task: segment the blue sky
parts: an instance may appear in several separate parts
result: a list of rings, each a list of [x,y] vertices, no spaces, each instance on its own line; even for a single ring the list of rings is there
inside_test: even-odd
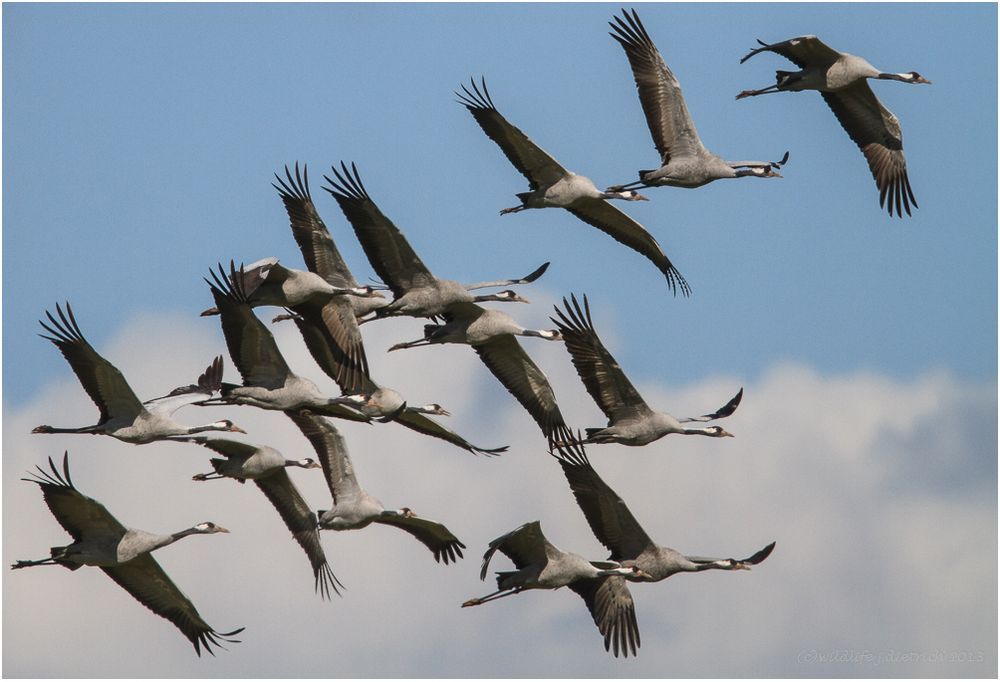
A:
[[[924,509],[983,530],[990,565],[996,549],[997,205],[997,16],[994,4],[642,4],[639,16],[676,74],[705,146],[727,159],[775,159],[790,151],[781,179],[720,181],[696,190],[651,188],[648,201],[622,205],[658,239],[693,289],[690,299],[674,298],[652,264],[561,210],[498,215],[528,185],[451,94],[471,76],[484,75],[498,110],[567,167],[604,186],[630,180],[657,161],[622,49],[606,33],[617,4],[467,5],[162,5],[6,4],[3,8],[3,387],[4,423],[5,475],[5,538],[13,498],[41,508],[24,559],[61,541],[34,488],[16,480],[21,471],[67,448],[78,455],[75,480],[88,493],[117,466],[130,467],[141,490],[143,466],[202,470],[204,453],[142,457],[111,439],[24,436],[34,423],[89,423],[95,412],[56,349],[36,336],[38,319],[58,301],[70,300],[87,339],[124,371],[142,397],[188,382],[224,347],[216,322],[196,317],[212,300],[202,278],[216,262],[277,256],[288,266],[302,263],[270,179],[286,162],[309,164],[314,201],[359,280],[374,272],[320,177],[342,159],[357,163],[368,191],[437,275],[465,281],[521,276],[547,260],[553,265],[512,314],[528,327],[547,327],[552,302],[572,292],[589,294],[597,330],[636,384],[665,397],[660,407],[678,414],[712,409],[748,385],[735,442],[601,449],[601,465],[622,467],[617,488],[633,506],[658,493],[628,483],[644,472],[668,481],[701,474],[720,484],[697,486],[747,523],[701,547],[696,527],[684,548],[663,526],[661,542],[695,554],[749,552],[777,538],[780,550],[748,579],[709,578],[735,598],[774,603],[789,580],[809,579],[781,560],[782,538],[809,536],[790,516],[828,526],[846,498],[887,523],[862,544],[869,551],[891,533],[917,562],[929,548],[909,536]],[[487,467],[516,478],[521,464],[546,471],[509,511],[475,514],[468,549],[457,601],[485,591],[474,575],[487,541],[539,515],[545,528],[564,523],[562,547],[603,559],[555,469],[541,463],[541,440],[468,349],[449,348],[382,355],[392,342],[416,337],[420,323],[394,320],[365,340],[380,382],[454,392],[436,397],[471,435],[524,446],[521,453],[492,464],[413,443],[462,490],[488,486]],[[738,64],[757,39],[776,41],[809,32],[888,71],[919,71],[932,86],[876,82],[874,92],[900,118],[911,183],[920,208],[899,221],[878,208],[877,192],[863,158],[816,93],[784,93],[736,102],[736,92],[769,84],[790,63],[771,53]],[[582,670],[598,675],[668,674],[656,649],[668,650],[679,671],[697,674],[698,646],[683,647],[696,600],[680,595],[702,577],[644,588],[665,615],[642,620],[644,650],[624,667],[606,655],[575,595],[524,594],[493,610],[522,625],[565,601],[565,651],[586,650]],[[811,453],[794,486],[819,494],[820,453],[840,453],[836,494],[812,516],[762,509],[760,495],[722,487],[723,469],[759,461],[780,465],[806,449]],[[184,641],[157,622],[150,626],[177,650],[142,674],[251,674],[254,623],[221,600],[209,623],[248,625],[244,644],[205,668],[185,660]],[[778,642],[788,623],[756,623],[775,637],[742,656],[769,663],[748,671],[720,660],[718,674],[978,674],[962,668],[804,669]],[[352,662],[345,669],[358,674],[504,674],[499,660],[479,668],[408,643],[397,664]],[[560,349],[525,345],[550,376],[568,418],[581,427],[601,421]],[[72,599],[85,572],[58,574],[8,574],[4,584],[8,674],[61,673],[16,658],[8,585],[30,579],[45,591],[58,579]],[[359,573],[348,599],[323,606],[304,588],[296,597],[333,621],[376,599]],[[805,425],[833,422],[849,433],[882,418],[895,425],[841,451]],[[306,441],[266,414],[249,438],[300,449]],[[355,451],[374,494],[393,484],[391,467]],[[923,631],[882,648],[964,646]],[[226,526],[225,513],[180,473],[176,483]],[[543,675],[575,669],[556,657],[515,670]],[[491,615],[454,611],[439,616],[467,631]],[[471,387],[450,385],[436,373],[460,359]],[[551,520],[532,494],[559,496],[567,520]],[[121,517],[142,516],[111,488],[100,498]],[[902,611],[903,595],[878,612],[905,621],[942,614]],[[442,496],[432,483],[401,503],[421,509]],[[267,504],[234,485],[226,494],[262,515]],[[498,624],[487,635],[462,642],[483,660]],[[995,608],[991,644],[982,674],[996,674]],[[802,415],[776,409],[801,389]],[[373,428],[348,440],[388,447]],[[385,603],[384,618],[423,607]],[[315,671],[304,653],[287,674]],[[273,535],[301,566],[279,523]],[[397,538],[388,535],[373,544],[394,555]],[[124,617],[157,620],[125,602]],[[688,518],[712,525],[722,508]],[[94,589],[117,588],[93,570]],[[785,487],[760,479],[762,489],[781,496]],[[869,488],[852,485],[857,473],[874,477]],[[256,426],[259,418],[243,407],[234,414]],[[775,400],[755,407],[753,387]],[[150,513],[143,527],[172,525]],[[907,409],[939,426],[935,436]],[[848,575],[842,593],[860,590]],[[801,427],[800,441],[779,436]],[[326,506],[320,482],[314,507]],[[522,646],[512,629],[503,641]],[[430,565],[427,581],[446,570]]]

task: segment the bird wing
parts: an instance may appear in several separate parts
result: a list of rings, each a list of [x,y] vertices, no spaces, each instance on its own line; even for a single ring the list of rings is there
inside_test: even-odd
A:
[[[652,413],[650,409],[611,355],[604,346],[593,327],[588,300],[584,295],[584,310],[572,294],[572,307],[564,296],[563,301],[565,311],[555,307],[558,318],[550,318],[559,328],[578,374],[592,397],[611,423]]]
[[[776,544],[775,542],[772,542],[749,557],[741,560],[736,560],[740,563],[745,564],[756,565],[762,562],[770,556]],[[726,559],[698,556],[685,556],[686,559],[696,563],[710,563],[719,561],[723,561]]]
[[[844,129],[863,152],[880,193],[880,207],[884,207],[888,198],[888,213],[902,218],[902,210],[911,215],[910,203],[918,207],[909,182],[902,146],[902,135],[898,119],[878,100],[865,79],[861,79],[846,87],[832,92],[821,92],[823,97]]]
[[[619,576],[605,576],[607,577],[581,579],[569,584],[569,588],[581,596],[584,600],[603,638],[606,651],[613,650],[614,655],[628,657],[630,651],[634,657],[640,644],[640,638],[633,599],[625,579]]]
[[[510,161],[529,181],[531,190],[550,185],[569,174],[555,159],[539,147],[518,128],[507,121],[495,108],[483,78],[481,88],[472,80],[472,91],[462,84],[462,93],[455,93],[460,103],[466,107],[489,138],[497,144]]]
[[[668,285],[675,294],[679,286],[685,296],[690,295],[690,286],[664,253],[654,237],[633,219],[604,199],[594,198],[582,198],[577,200],[569,207],[564,207],[572,214],[609,235],[619,242],[638,252],[654,263],[667,279]]]
[[[510,559],[518,569],[533,565],[543,566],[547,563],[551,555],[547,550],[551,546],[541,529],[539,520],[527,523],[492,541],[483,557],[480,576],[481,580],[485,580],[490,560],[498,549]]]
[[[285,180],[274,174],[278,184],[272,184],[278,192],[288,215],[292,232],[309,270],[319,275],[332,286],[339,288],[356,288],[357,283],[338,250],[327,228],[317,212],[310,193],[307,169],[304,165],[301,175],[296,161],[294,177],[286,164],[285,169]]]
[[[428,547],[434,555],[435,561],[447,564],[463,557],[462,550],[466,546],[441,523],[415,516],[400,515],[384,513],[374,520],[376,522],[397,527],[407,532]]]
[[[758,43],[763,46],[752,50],[740,60],[741,65],[753,56],[764,51],[771,51],[784,57],[800,68],[815,67],[821,68],[830,66],[841,57],[841,53],[829,47],[814,35],[804,35],[774,44],[767,44],[758,39]]]
[[[704,150],[691,116],[687,108],[677,79],[667,65],[633,9],[631,15],[623,10],[623,19],[616,16],[614,23],[608,22],[614,32],[610,34],[624,49],[630,64],[647,124],[663,165],[667,164],[673,156],[695,156]]]
[[[677,420],[682,423],[691,422],[706,422],[724,418],[733,414],[741,402],[743,394],[743,388],[741,387],[737,394],[725,405],[713,413],[704,415],[697,417],[691,417],[679,419]]]
[[[542,370],[532,361],[513,335],[506,334],[494,337],[485,343],[473,346],[476,352],[492,373],[529,413],[539,426],[545,436],[551,440],[557,432],[566,428],[565,422],[557,404],[553,390]]]
[[[462,286],[467,290],[473,290],[483,288],[496,287],[512,285],[524,284],[533,282],[543,275],[549,266],[551,262],[546,262],[530,274],[518,279],[498,280],[487,282],[481,282]]]
[[[323,598],[329,599],[331,589],[339,595],[338,581],[328,563],[319,536],[317,517],[309,508],[289,476],[287,471],[283,468],[254,481],[276,509],[298,544],[302,547],[309,559],[313,569],[316,589]]]
[[[182,441],[200,445],[220,454],[228,458],[235,457],[244,460],[248,459],[256,453],[258,449],[256,446],[246,443],[226,438],[211,438],[203,436],[194,436],[190,437],[185,437]]]
[[[405,410],[393,421],[419,433],[444,440],[475,454],[497,455],[507,450],[508,446],[491,449],[482,448],[471,444],[459,435],[422,413]]]
[[[230,263],[230,275],[226,275],[220,264],[218,273],[211,271],[214,282],[207,280],[220,313],[222,327],[230,355],[242,377],[245,385],[260,386],[268,388],[278,388],[284,385],[290,371],[271,333],[254,314],[248,302],[235,266]]]
[[[239,642],[228,638],[241,632],[243,628],[227,633],[218,633],[202,619],[191,601],[180,591],[150,554],[145,553],[125,563],[115,566],[100,567],[106,574],[150,610],[173,623],[192,643],[200,657],[202,647],[214,655],[210,645],[222,646],[219,641]]]
[[[149,400],[142,403],[148,411],[169,415],[182,407],[214,396],[221,391],[221,387],[223,372],[223,359],[221,355],[216,357],[203,374],[200,375],[196,383],[176,388],[165,396]]]
[[[369,368],[362,337],[352,306],[345,296],[335,296],[322,305],[306,304],[295,307],[293,318],[311,355],[322,370],[336,382],[344,393],[374,392],[378,388],[369,377]]]
[[[134,420],[143,410],[142,404],[118,369],[95,351],[82,334],[67,301],[65,314],[57,303],[58,320],[47,310],[46,314],[52,326],[40,321],[41,326],[52,336],[39,335],[54,343],[66,359],[83,387],[100,411],[100,424],[114,418]]]
[[[402,233],[371,199],[362,183],[356,167],[352,162],[351,170],[341,161],[342,172],[332,168],[336,180],[323,176],[333,188],[324,187],[336,200],[353,228],[371,265],[378,275],[390,288],[397,298],[406,293],[409,289],[431,285],[437,280],[416,254]]]
[[[25,481],[36,483],[40,486],[45,501],[51,512],[61,526],[77,541],[87,536],[98,538],[120,538],[127,530],[101,503],[80,493],[72,483],[68,466],[68,451],[64,456],[62,473],[56,466],[50,456],[49,461],[50,472],[36,465],[38,473],[30,472],[36,478],[24,478]]]
[[[333,424],[324,418],[301,411],[297,413],[287,412],[288,415],[311,443],[319,459],[330,491],[335,503],[347,499],[355,499],[361,496],[361,489],[356,479],[353,464],[343,437]]]
[[[576,443],[570,446],[576,453],[568,454],[560,447],[558,460],[571,489],[593,532],[600,542],[611,551],[611,560],[618,561],[635,559],[648,547],[655,545],[633,516],[621,497],[606,484],[589,463],[582,444]]]

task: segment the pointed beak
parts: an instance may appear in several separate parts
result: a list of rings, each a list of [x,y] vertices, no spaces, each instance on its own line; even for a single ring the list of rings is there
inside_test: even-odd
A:
[[[216,526],[218,532],[226,533],[230,533],[230,531],[229,530],[225,528],[220,526]]]
[[[767,172],[767,177],[777,177],[781,179],[782,175],[775,171],[769,169],[768,174]]]
[[[235,425],[231,425],[228,431],[246,434],[247,432],[241,428]]]
[[[529,303],[531,302],[527,299],[519,295],[515,295],[515,297],[511,300],[515,302]]]
[[[647,197],[636,192],[634,196],[635,196],[635,200],[648,201],[649,201],[648,197]]]

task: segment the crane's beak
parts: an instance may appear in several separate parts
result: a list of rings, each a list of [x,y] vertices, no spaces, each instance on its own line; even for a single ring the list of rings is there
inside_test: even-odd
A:
[[[235,425],[231,425],[228,430],[228,431],[246,434],[247,432],[241,428]]]

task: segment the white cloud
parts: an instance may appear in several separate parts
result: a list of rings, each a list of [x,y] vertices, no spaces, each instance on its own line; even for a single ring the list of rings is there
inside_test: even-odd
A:
[[[212,626],[222,630],[246,625],[242,643],[199,661],[172,625],[148,613],[97,569],[30,568],[3,576],[5,675],[12,677],[97,677],[690,676],[990,676],[996,674],[996,386],[961,383],[941,372],[903,383],[871,372],[826,378],[803,366],[778,366],[747,386],[743,404],[727,425],[736,439],[669,437],[647,447],[594,446],[590,459],[655,540],[689,553],[742,557],[777,539],[775,554],[751,573],[708,572],[634,587],[643,645],[636,659],[617,660],[607,654],[581,600],[570,591],[531,592],[473,609],[459,609],[460,602],[493,589],[478,580],[479,558],[490,539],[536,518],[556,545],[597,559],[607,556],[579,512],[557,465],[548,460],[538,428],[467,347],[449,347],[382,353],[392,342],[418,337],[421,323],[407,320],[365,325],[366,343],[376,380],[401,390],[414,403],[439,402],[455,414],[447,423],[476,444],[512,446],[502,458],[481,458],[394,425],[342,425],[363,486],[389,506],[406,506],[448,525],[469,547],[457,566],[437,565],[423,546],[391,527],[322,535],[331,566],[348,589],[329,604],[314,596],[308,562],[258,489],[225,481],[194,483],[189,476],[207,470],[208,450],[180,444],[130,446],[105,437],[29,435],[36,424],[92,424],[97,412],[70,372],[23,407],[4,410],[3,562],[41,557],[68,537],[51,517],[36,487],[17,478],[68,448],[74,482],[129,525],[166,533],[208,519],[232,528],[233,534],[190,538],[155,556]],[[190,381],[225,347],[216,321],[173,316],[132,320],[103,350],[145,398]],[[226,415],[248,430],[247,440],[278,446],[289,457],[309,456],[308,443],[284,415],[247,408],[186,409],[176,416],[193,424]],[[549,375],[567,420],[580,427],[604,423],[559,345],[528,338],[523,345]],[[687,388],[647,384],[637,369],[626,367],[650,404],[683,415],[703,413],[721,405],[736,391],[740,379],[714,376]],[[274,328],[291,366],[335,392],[309,357],[291,324]],[[330,500],[319,471],[291,472],[312,507],[325,508]],[[545,327],[549,300],[515,310],[528,326]],[[138,350],[154,343],[170,353],[152,365]],[[866,662],[821,663],[819,658],[848,651]],[[979,663],[937,661],[960,651],[983,656]],[[897,662],[871,663],[893,652]]]

